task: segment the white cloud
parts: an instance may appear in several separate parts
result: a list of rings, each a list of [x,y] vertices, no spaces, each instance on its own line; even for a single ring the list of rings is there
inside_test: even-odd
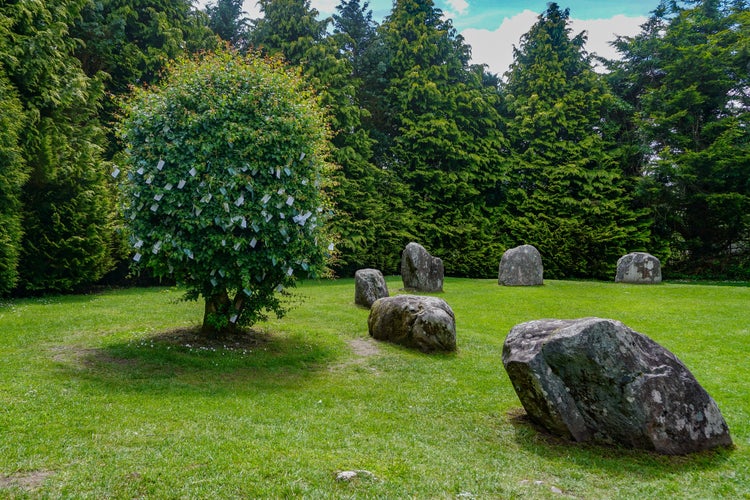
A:
[[[513,46],[519,47],[520,38],[538,21],[538,13],[528,10],[524,11],[510,18],[505,18],[500,26],[494,31],[470,28],[463,30],[462,34],[467,42],[472,48],[472,63],[487,64],[489,70],[502,76],[508,69],[513,60]],[[640,30],[640,26],[647,21],[647,17],[628,17],[621,14],[609,19],[587,20],[571,19],[571,26],[572,34],[577,34],[584,30],[588,32],[587,51],[611,59],[618,57],[617,53],[609,44],[617,35],[630,36],[637,34]]]
[[[311,7],[319,11],[322,17],[326,17],[334,13],[336,6],[340,3],[339,0],[311,0]]]
[[[469,8],[469,3],[465,0],[446,0],[451,12],[457,15],[462,15],[466,14]]]

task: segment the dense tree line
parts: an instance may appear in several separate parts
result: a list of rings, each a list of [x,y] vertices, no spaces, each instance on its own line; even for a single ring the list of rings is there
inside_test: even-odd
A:
[[[245,20],[239,0],[218,0],[198,12],[188,0],[56,0],[51,2],[13,1],[0,3],[0,284],[0,294],[79,290],[99,281],[118,264],[127,267],[126,227],[119,213],[111,171],[123,147],[113,133],[121,98],[133,87],[158,83],[168,62],[186,54],[214,50],[223,39],[237,50],[279,56],[298,68],[328,110],[332,146],[327,160],[338,166],[329,189],[337,210],[331,226],[339,240],[334,269],[343,276],[361,267],[377,267],[389,274],[397,271],[401,248],[413,239],[444,259],[448,275],[492,277],[504,249],[526,243],[539,247],[549,278],[610,278],[618,255],[642,249],[662,258],[666,275],[750,279],[750,13],[746,0],[662,1],[637,36],[612,41],[623,57],[606,63],[606,73],[593,71],[594,56],[585,50],[586,34],[571,33],[568,11],[552,3],[516,47],[514,63],[506,75],[497,76],[470,62],[471,49],[431,0],[398,0],[380,25],[373,20],[367,1],[341,0],[334,17],[323,19],[307,0],[261,0],[262,19]]]

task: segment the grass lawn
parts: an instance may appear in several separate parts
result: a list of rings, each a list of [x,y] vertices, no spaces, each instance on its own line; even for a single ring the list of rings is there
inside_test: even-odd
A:
[[[11,301],[0,305],[0,498],[255,498],[259,497],[362,498],[750,498],[750,287],[679,284],[640,286],[592,282],[547,281],[543,287],[499,287],[494,280],[446,279],[444,298],[456,313],[459,351],[451,355],[428,355],[367,339],[367,310],[353,306],[354,280],[304,283],[295,292],[303,299],[284,319],[257,325],[257,338],[253,342],[197,343],[185,331],[201,322],[202,304],[177,301],[181,293],[172,289],[128,289],[97,294]],[[675,352],[717,402],[730,428],[736,448],[682,457],[670,457],[624,449],[566,443],[540,433],[527,423],[501,362],[502,343],[511,326],[530,319],[587,317],[616,318]],[[348,470],[368,470],[350,482],[336,481],[336,473]],[[399,277],[387,279],[392,295],[402,285]]]

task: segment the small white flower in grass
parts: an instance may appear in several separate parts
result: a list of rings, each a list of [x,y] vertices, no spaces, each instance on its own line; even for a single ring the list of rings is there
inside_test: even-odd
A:
[[[133,258],[133,259],[135,262],[139,262],[141,259],[142,255],[140,253],[136,253]]]
[[[309,181],[308,179],[304,179],[301,181],[302,185],[306,185],[310,182]]]
[[[178,189],[182,189],[185,186],[186,182],[184,179],[181,179],[178,184],[177,187]]]
[[[241,242],[237,242],[233,247],[235,251],[239,251],[239,250],[241,246]]]
[[[270,199],[271,197],[271,195],[267,194],[261,199],[261,203],[264,205],[266,205]]]
[[[286,274],[289,276],[292,276],[293,272],[293,268],[289,267]]]
[[[139,175],[143,175],[144,173],[144,169],[145,168],[141,167],[136,171]]]
[[[230,322],[234,324],[237,320],[239,315],[235,314],[230,317]]]
[[[305,152],[303,152],[300,154],[299,161],[302,161],[305,157]]]
[[[292,172],[289,167],[285,167],[284,170],[284,171],[287,176],[291,176]]]
[[[151,205],[150,209],[152,212],[156,212],[158,210],[159,206],[157,203],[155,203]]]
[[[328,251],[333,251],[335,247],[334,243],[332,243],[334,242],[330,243],[328,247]]]
[[[163,168],[165,163],[164,160],[160,159],[157,164],[157,170],[161,171]]]
[[[195,177],[197,175],[197,171],[194,167],[192,168],[191,168],[189,172],[192,177]]]
[[[113,178],[117,178],[118,177],[120,173],[120,169],[116,166],[114,166],[114,168],[111,174]]]
[[[163,198],[163,194],[161,193],[158,194],[154,196],[154,198],[155,201],[159,201]]]
[[[241,195],[240,196],[235,202],[235,206],[239,207],[243,205],[244,203],[244,197],[245,196]]]
[[[221,277],[223,278],[225,277],[225,273],[224,270],[220,269],[218,272]]]
[[[212,286],[216,287],[218,284],[218,282],[215,278],[211,278],[210,283],[211,281]]]
[[[143,240],[140,239],[133,245],[135,249],[140,249],[144,243]]]
[[[273,215],[269,213],[265,215],[265,221],[268,222],[272,219]]]
[[[207,193],[202,197],[200,201],[203,203],[208,203],[211,201],[212,197],[211,193]]]
[[[148,176],[145,180],[145,182],[147,185],[151,185],[153,181],[153,176]]]
[[[240,225],[240,227],[244,229],[245,228],[247,227],[247,222],[245,218],[246,217],[242,217]]]
[[[286,202],[287,205],[290,206],[294,203],[294,197],[290,195],[287,199]]]
[[[252,291],[250,289],[246,288],[244,288],[243,291],[249,298],[252,295]]]
[[[196,208],[195,209],[195,215],[198,216],[202,213],[202,208],[198,207]]]
[[[257,240],[258,239],[254,238],[250,241],[249,245],[250,243],[251,248],[255,248],[257,244]]]
[[[160,240],[153,245],[152,252],[153,254],[157,254],[159,252],[162,245],[162,241]]]
[[[169,183],[165,185],[164,188],[167,191],[171,191],[173,187],[174,186],[170,183]]]
[[[227,202],[225,202],[222,204],[225,211],[225,212],[229,213],[230,210],[229,205]]]
[[[281,168],[279,167],[277,167],[275,173],[277,179],[280,179],[281,177]]]
[[[284,288],[283,285],[279,284],[275,289],[276,292],[280,292],[283,291]]]

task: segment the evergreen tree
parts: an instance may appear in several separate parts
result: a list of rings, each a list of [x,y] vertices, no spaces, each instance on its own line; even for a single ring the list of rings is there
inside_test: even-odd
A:
[[[322,104],[329,110],[333,147],[330,160],[341,168],[334,175],[333,199],[336,207],[336,216],[332,223],[332,229],[340,238],[338,261],[334,264],[337,271],[347,275],[362,267],[376,267],[395,270],[395,261],[392,257],[393,235],[400,230],[391,223],[393,213],[384,206],[378,194],[386,181],[385,176],[370,162],[372,141],[362,126],[362,120],[366,115],[358,101],[358,81],[341,36],[327,37],[327,29],[330,19],[318,20],[318,13],[307,0],[263,0],[260,4],[264,17],[254,21],[251,36],[252,43],[267,53],[281,55],[291,64],[300,66],[306,78],[321,94]]]
[[[20,200],[21,189],[26,177],[25,166],[19,143],[19,136],[25,122],[21,103],[7,77],[2,59],[0,59],[0,129],[0,296],[6,295],[14,289],[18,278],[18,264],[22,234]],[[9,47],[9,33],[4,23],[0,22],[0,54],[6,54]]]
[[[498,111],[499,97],[495,88],[485,86],[482,67],[469,67],[470,49],[432,1],[397,0],[391,13],[379,29],[387,55],[383,99],[384,114],[378,137],[381,142],[380,166],[394,173],[403,188],[394,192],[394,196],[404,199],[410,213],[401,219],[411,238],[423,244],[432,253],[443,258],[447,273],[455,275],[487,276],[494,272],[503,250],[498,215],[500,204],[504,164],[500,154],[503,144]]]
[[[615,45],[623,55],[623,61],[613,65],[612,79],[617,90],[635,110],[635,125],[641,141],[640,167],[643,174],[642,190],[644,201],[654,207],[657,234],[669,244],[673,253],[671,268],[676,272],[709,277],[736,277],[746,279],[750,276],[750,101],[750,82],[748,42],[750,38],[750,12],[746,1],[701,0],[686,2],[664,2],[655,10],[639,36],[617,39]]]
[[[80,14],[71,20],[70,36],[82,41],[75,46],[75,54],[81,62],[82,69],[91,78],[101,75],[105,86],[105,96],[101,104],[100,121],[107,131],[107,149],[104,157],[111,158],[119,151],[112,128],[118,109],[117,99],[130,91],[130,87],[156,83],[167,63],[182,55],[216,47],[216,37],[208,26],[209,20],[207,14],[193,10],[191,0],[99,0],[95,2],[85,2]]]
[[[246,13],[242,11],[243,0],[216,0],[214,4],[210,4],[206,6],[205,11],[209,18],[208,26],[223,40],[228,42],[237,49],[245,51],[248,47],[248,39],[249,21],[244,17]]]
[[[30,173],[22,194],[24,234],[19,271],[19,288],[27,292],[54,291],[70,291],[96,282],[111,266],[110,248],[112,240],[112,206],[100,156],[102,140],[97,121],[97,105],[102,93],[100,82],[87,78],[73,54],[76,43],[70,36],[68,28],[79,13],[84,1],[68,0],[52,4],[40,2],[22,2],[0,5],[0,19],[9,19],[10,46],[6,52],[6,71],[23,106],[26,122],[19,138],[24,158]]]
[[[571,37],[568,9],[562,10],[552,2],[530,31],[521,38],[520,46],[514,49],[514,60],[502,89],[506,103],[507,131],[513,168],[509,179],[508,222],[516,244],[534,244],[540,251],[545,261],[545,275],[554,278],[572,277],[611,278],[618,258],[629,251],[645,249],[649,234],[642,213],[634,210],[630,194],[632,182],[619,166],[620,154],[616,142],[617,124],[612,121],[612,112],[618,108],[617,101],[601,76],[594,72],[584,48],[585,32]]]

